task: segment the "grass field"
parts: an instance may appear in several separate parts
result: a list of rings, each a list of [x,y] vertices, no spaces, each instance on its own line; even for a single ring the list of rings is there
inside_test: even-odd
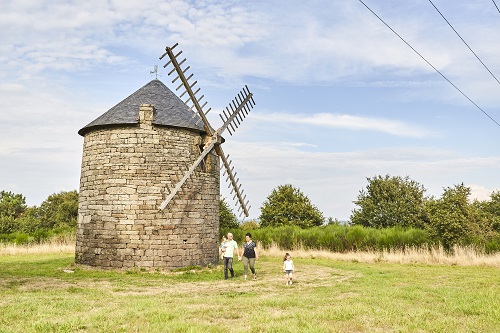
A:
[[[265,252],[257,263],[258,281],[244,281],[242,277],[242,263],[235,263],[236,278],[224,282],[221,266],[167,273],[151,273],[138,271],[116,272],[95,270],[74,266],[71,249],[56,251],[18,252],[14,254],[0,253],[0,332],[434,332],[500,332],[500,271],[497,267],[375,262],[343,261],[311,256],[294,257],[296,270],[293,286],[285,286],[281,270],[282,258],[271,252]]]

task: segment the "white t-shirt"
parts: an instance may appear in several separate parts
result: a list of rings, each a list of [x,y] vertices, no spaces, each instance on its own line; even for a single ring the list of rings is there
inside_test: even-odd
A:
[[[226,250],[224,254],[224,257],[227,257],[232,258],[234,255],[234,250],[238,248],[238,245],[236,241],[235,240],[231,240],[226,242]]]
[[[293,260],[289,259],[291,260],[285,260],[284,263],[285,270],[293,270]]]

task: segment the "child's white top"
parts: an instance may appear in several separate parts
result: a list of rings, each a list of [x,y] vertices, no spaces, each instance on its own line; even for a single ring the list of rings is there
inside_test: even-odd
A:
[[[284,263],[285,270],[293,270],[293,262],[290,258],[290,260],[285,260]]]

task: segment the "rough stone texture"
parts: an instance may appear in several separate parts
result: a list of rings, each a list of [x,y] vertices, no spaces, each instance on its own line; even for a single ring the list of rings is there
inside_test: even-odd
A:
[[[142,104],[137,113],[138,124],[125,124],[121,126],[101,127],[85,132],[80,185],[78,221],[76,245],[76,263],[105,268],[126,268],[171,269],[193,265],[205,265],[218,262],[219,196],[219,160],[213,151],[208,155],[205,165],[194,172],[164,211],[159,211],[159,206],[184,173],[200,154],[201,132],[196,130],[154,125],[154,105]]]

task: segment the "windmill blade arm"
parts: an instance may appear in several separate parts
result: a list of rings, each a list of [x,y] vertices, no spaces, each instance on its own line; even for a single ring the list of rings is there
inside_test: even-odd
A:
[[[182,70],[181,65],[185,62],[186,58],[180,62],[177,61],[177,57],[182,53],[182,51],[177,54],[173,54],[173,49],[178,45],[176,44],[171,48],[166,46],[166,50],[165,54],[169,56],[170,60],[164,67],[168,66],[170,63],[174,67],[169,74],[170,76],[174,71],[178,73],[174,81],[180,79],[182,83],[178,86],[177,90],[184,86],[189,98],[192,102],[194,107],[203,121],[204,125],[204,129],[206,133],[210,136],[214,134],[212,129],[209,124],[204,112],[202,106],[200,106],[199,99],[196,98],[195,94],[192,89],[196,85],[197,81],[194,81],[191,85],[188,80],[193,77],[192,73],[187,79],[185,73],[188,69]]]
[[[210,146],[205,147],[202,153],[198,158],[191,166],[180,181],[179,181],[169,194],[165,200],[164,200],[160,206],[160,210],[164,210],[165,208],[179,190],[188,178],[189,178],[196,168],[201,162],[205,157],[212,149],[215,145],[217,141],[213,140],[212,141],[209,145]]]
[[[244,89],[245,94],[242,93],[238,94],[238,105],[234,99],[230,105],[231,111],[226,108],[229,115],[228,115],[223,111],[225,119],[224,123],[217,131],[220,136],[229,126],[230,126],[234,133],[234,129],[233,124],[237,128],[240,123],[243,119],[242,113],[248,113],[248,109],[252,108],[254,104],[252,104],[253,98],[252,99],[253,94],[250,92],[246,93]],[[244,96],[244,100],[240,94]],[[221,114],[221,118],[224,119]]]
[[[232,170],[230,164],[226,158],[222,149],[219,145],[215,147],[217,153],[220,157],[224,166],[229,179],[234,191],[237,198],[243,214],[247,217],[249,216],[249,208],[247,208],[248,204],[248,200],[245,204],[244,198],[242,194],[241,185],[238,185],[238,182],[233,175]]]

